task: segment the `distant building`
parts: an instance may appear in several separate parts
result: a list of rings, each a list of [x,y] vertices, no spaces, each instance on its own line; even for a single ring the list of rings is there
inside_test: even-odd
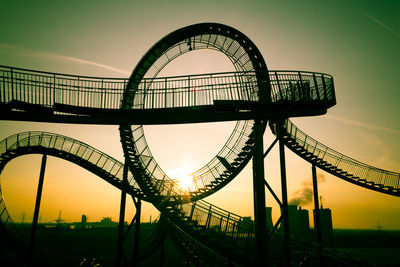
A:
[[[81,220],[81,226],[80,224],[81,229],[86,229],[87,225],[87,216],[83,214]]]
[[[252,222],[251,216],[245,216],[242,218],[243,222]]]
[[[265,207],[266,211],[266,220],[267,230],[269,231],[273,228],[272,215],[272,207]]]
[[[118,225],[118,223],[117,222],[113,222],[111,217],[103,217],[100,222],[94,224],[98,227],[117,227]]]
[[[309,219],[308,210],[301,209],[301,207],[300,206],[298,210],[296,205],[288,205],[289,228],[289,233],[294,236],[300,237],[306,239],[309,237],[310,233]],[[280,229],[284,229],[284,222],[282,221]]]
[[[320,211],[319,209],[320,215],[321,232],[322,240],[322,245],[325,246],[330,246],[332,245],[333,233],[332,216],[331,211],[329,208],[325,208],[325,209],[321,207]],[[315,219],[315,209],[314,212],[314,225],[316,224]]]
[[[303,209],[299,206],[298,210],[297,211],[297,234],[303,237],[308,237],[310,233],[309,216],[308,210]]]

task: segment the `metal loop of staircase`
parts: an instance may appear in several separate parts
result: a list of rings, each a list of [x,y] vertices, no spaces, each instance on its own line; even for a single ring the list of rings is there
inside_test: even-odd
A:
[[[219,253],[244,265],[253,265],[252,260],[248,258],[249,253],[254,252],[254,224],[200,199],[214,192],[234,178],[252,157],[252,149],[254,144],[253,131],[253,121],[239,121],[224,147],[205,167],[190,175],[193,180],[193,188],[182,188],[165,174],[152,155],[145,138],[142,126],[120,125],[120,135],[124,153],[131,171],[150,201],[180,229],[192,237],[182,242],[187,243],[200,241]],[[321,101],[330,105],[335,101],[332,78],[328,75],[311,73],[289,72],[282,74],[278,72],[268,73],[265,63],[260,64],[261,56],[249,39],[232,28],[221,25],[200,24],[181,29],[165,37],[149,50],[133,71],[123,97],[122,110],[154,107],[154,97],[160,94],[151,82],[164,67],[175,58],[192,50],[208,48],[219,50],[229,57],[237,70],[245,73],[244,84],[250,81],[256,85],[250,89],[245,86],[240,86],[241,82],[236,82],[237,88],[242,90],[237,96],[245,96],[241,99],[228,99],[232,100],[243,100],[250,102],[285,104],[302,103],[308,104]],[[278,256],[283,248],[284,239],[277,234],[270,245]],[[300,254],[317,255],[317,250],[313,251],[306,246],[293,243],[292,249]],[[188,80],[184,86],[188,95],[184,100],[183,106],[195,105],[194,93],[190,94],[190,84]],[[166,95],[159,107],[173,106],[180,93],[170,92],[170,100]],[[269,260],[276,263],[279,259],[271,256]],[[268,121],[263,120],[264,127]],[[167,84],[162,88],[169,88]],[[193,87],[198,90],[197,84]],[[302,261],[301,257],[297,260]]]
[[[134,70],[128,82],[123,98],[122,109],[146,108],[152,101],[150,92],[154,89],[151,82],[166,65],[179,56],[198,49],[213,49],[224,53],[232,62],[236,70],[246,74],[234,76],[236,85],[242,81],[245,85],[257,83],[249,88],[248,86],[238,87],[237,98],[249,101],[256,100],[263,102],[270,100],[269,76],[266,65],[260,53],[251,40],[238,31],[230,27],[219,24],[206,23],[189,26],[173,32],[162,39],[147,52]],[[150,196],[159,197],[177,197],[182,201],[195,200],[211,194],[233,179],[247,163],[251,159],[254,140],[252,136],[253,121],[238,121],[230,137],[218,154],[203,167],[188,176],[194,181],[189,188],[182,188],[165,174],[154,158],[147,143],[142,126],[120,125],[120,134],[125,156],[129,159],[130,168],[144,192]],[[188,96],[180,101],[184,102],[183,106],[192,106],[195,102],[196,93],[189,94],[191,90],[201,90],[201,80],[196,81],[191,84],[189,79],[185,84],[187,86]],[[171,91],[171,97],[179,98],[178,92]],[[165,97],[165,102],[174,101]]]

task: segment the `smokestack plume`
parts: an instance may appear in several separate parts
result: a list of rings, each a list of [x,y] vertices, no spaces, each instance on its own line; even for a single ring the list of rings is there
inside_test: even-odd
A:
[[[312,179],[310,176],[310,179],[304,180],[302,181],[302,185],[300,189],[294,192],[293,196],[289,202],[289,205],[294,205],[299,206],[300,204],[304,206],[312,202],[313,195],[313,191],[312,187],[313,187],[312,183]],[[320,183],[325,181],[325,176],[322,174],[318,173],[317,176],[317,182]]]

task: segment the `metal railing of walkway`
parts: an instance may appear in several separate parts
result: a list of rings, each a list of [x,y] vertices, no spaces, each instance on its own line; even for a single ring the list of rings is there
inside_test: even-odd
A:
[[[400,196],[400,173],[384,170],[361,162],[332,149],[309,136],[295,126],[290,120],[286,120],[285,126],[287,133],[284,137],[285,142],[288,147],[297,154],[304,159],[324,170],[334,175],[347,181],[366,188],[376,191],[396,196]]]
[[[15,103],[37,105],[57,110],[57,104],[86,108],[109,109],[120,109],[123,95],[128,79],[80,76],[46,72],[4,66],[0,66],[0,104],[6,104]],[[133,93],[135,97],[131,109],[150,109],[204,106],[213,105],[215,101],[221,100],[236,101],[258,101],[258,85],[255,71],[246,72],[232,72],[157,78],[145,78],[140,81],[138,89]],[[332,77],[328,74],[297,71],[268,71],[272,88],[271,96],[273,102],[330,101],[335,101]]]

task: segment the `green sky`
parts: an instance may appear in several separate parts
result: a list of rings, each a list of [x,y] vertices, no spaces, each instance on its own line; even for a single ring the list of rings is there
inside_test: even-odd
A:
[[[4,1],[0,13],[0,64],[55,72],[98,76],[127,77],[145,52],[162,37],[181,27],[202,22],[217,22],[232,26],[244,33],[257,45],[271,70],[303,70],[329,73],[335,78],[337,104],[325,116],[293,119],[298,127],[319,141],[362,162],[393,171],[400,172],[400,127],[399,122],[400,78],[400,1],[306,1],[143,1]],[[42,212],[42,221],[56,219],[61,208],[66,220],[78,220],[83,212],[93,221],[106,215],[117,219],[120,192],[93,175],[69,163],[56,159],[50,159],[46,175]],[[332,209],[334,228],[374,228],[378,222],[386,229],[400,229],[400,202],[398,198],[360,188],[320,171],[326,178],[320,185],[320,192],[323,197],[324,206]],[[229,135],[233,123],[220,123],[210,125],[162,126],[146,127],[149,143],[156,158],[167,171],[182,168],[192,170],[213,157]],[[7,206],[17,222],[24,211],[27,219],[33,212],[33,202],[41,157],[27,156],[13,161],[3,172],[1,183]],[[51,131],[79,139],[121,160],[122,153],[117,126],[88,126],[0,121],[0,139],[4,138],[14,133],[31,130]],[[208,201],[244,216],[252,215],[251,166],[247,166],[242,174]],[[174,65],[170,70],[183,74],[187,71],[214,71],[229,68],[223,58],[215,55],[197,56]],[[291,195],[301,187],[302,181],[310,179],[311,166],[287,150],[288,190]],[[278,194],[280,191],[277,151],[273,150],[266,160],[266,176]],[[268,194],[266,203],[273,206],[275,219],[279,209]],[[147,205],[143,216],[155,215],[154,209]],[[273,141],[273,137],[269,132],[265,134],[265,147]],[[312,208],[311,203],[304,208]]]

